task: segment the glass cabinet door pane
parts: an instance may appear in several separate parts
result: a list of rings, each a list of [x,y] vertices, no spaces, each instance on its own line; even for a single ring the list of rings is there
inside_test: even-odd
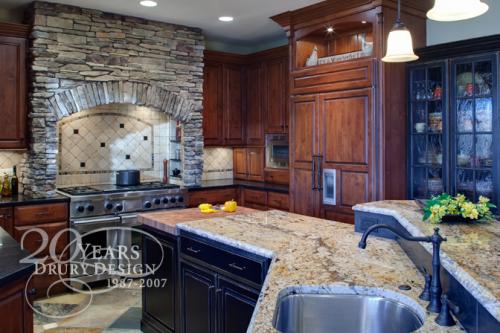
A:
[[[427,163],[436,166],[442,165],[443,161],[443,151],[442,136],[440,135],[429,135],[428,137],[427,150]]]
[[[457,193],[463,194],[467,196],[468,198],[473,199],[474,197],[475,188],[474,177],[474,171],[470,170],[459,170],[461,169],[457,170]]]
[[[489,198],[492,199],[493,193],[493,175],[491,171],[478,171],[476,177],[476,196],[475,200],[479,200],[479,196],[484,196]]]
[[[493,163],[493,138],[491,134],[483,134],[477,135],[476,142],[476,149],[475,168],[491,168]]]
[[[474,121],[473,106],[473,99],[460,99],[456,102],[458,103],[457,115],[456,120],[457,118],[457,131],[460,133],[469,133],[473,132]]]
[[[473,96],[474,92],[474,83],[472,73],[472,63],[468,63],[462,64],[457,65],[456,72],[456,97],[468,97]]]
[[[474,147],[473,140],[473,135],[458,135],[457,142],[457,166],[460,168],[473,168]]]
[[[477,132],[491,132],[493,129],[493,121],[492,98],[477,98],[475,101],[475,124]]]
[[[432,196],[437,195],[443,193],[444,189],[444,187],[442,169],[438,168],[429,168],[428,171],[428,191],[429,196]]]
[[[413,168],[413,198],[419,198],[423,199],[428,197],[427,192],[427,176],[426,178],[427,169],[425,168]]]
[[[486,96],[491,94],[491,91],[493,82],[492,65],[492,61],[483,61],[475,63],[475,71],[474,80],[475,92],[476,96]]]

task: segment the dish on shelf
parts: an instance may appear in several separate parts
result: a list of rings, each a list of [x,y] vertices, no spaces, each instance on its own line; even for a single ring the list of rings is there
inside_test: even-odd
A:
[[[443,124],[442,113],[440,112],[429,113],[429,130],[435,132],[441,132],[443,128]]]

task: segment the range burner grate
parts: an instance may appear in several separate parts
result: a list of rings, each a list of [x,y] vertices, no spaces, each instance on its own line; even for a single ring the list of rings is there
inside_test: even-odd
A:
[[[165,184],[161,182],[145,182],[138,185],[132,186],[119,186],[111,184],[97,185],[66,187],[58,188],[59,191],[73,196],[84,195],[91,195],[107,193],[119,193],[135,191],[161,190],[181,188],[179,185],[169,184]]]

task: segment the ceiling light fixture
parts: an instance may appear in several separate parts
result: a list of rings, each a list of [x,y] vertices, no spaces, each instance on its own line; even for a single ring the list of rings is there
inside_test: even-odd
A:
[[[219,21],[224,22],[231,22],[235,19],[233,17],[229,16],[222,16],[218,18]]]
[[[327,27],[326,31],[328,32],[326,33],[332,33],[336,30],[331,26]]]
[[[401,8],[400,0],[398,0],[397,5],[397,19],[395,23],[388,36],[387,45],[387,51],[386,56],[381,61],[392,63],[408,62],[416,60],[420,57],[414,54],[412,38],[410,31],[406,27],[401,21]]]
[[[360,22],[363,24],[366,24],[368,22],[364,20]]]
[[[146,7],[155,7],[159,4],[155,1],[149,0],[142,0],[141,2],[140,0],[140,5]]]
[[[439,21],[457,21],[470,19],[481,15],[487,12],[489,8],[489,6],[480,0],[436,0],[433,8],[427,12],[427,17],[432,20]]]

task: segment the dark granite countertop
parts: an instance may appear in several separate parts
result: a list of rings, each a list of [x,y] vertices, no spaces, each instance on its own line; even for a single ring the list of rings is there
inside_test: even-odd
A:
[[[290,188],[286,185],[281,185],[262,182],[248,181],[237,180],[231,179],[222,179],[218,180],[214,180],[202,181],[201,185],[197,186],[186,186],[187,191],[197,191],[209,189],[226,188],[241,186],[247,188],[252,189],[263,190],[267,190],[284,193],[288,193]]]
[[[63,202],[69,202],[70,198],[62,195],[57,194],[52,196],[42,197],[33,197],[21,195],[10,197],[0,197],[0,208],[5,207],[16,206],[36,204],[54,203]]]
[[[34,271],[35,266],[32,264],[20,264],[19,261],[29,255],[26,251],[22,250],[20,246],[5,230],[0,227],[0,241],[2,245],[0,247],[0,288],[6,284]]]

